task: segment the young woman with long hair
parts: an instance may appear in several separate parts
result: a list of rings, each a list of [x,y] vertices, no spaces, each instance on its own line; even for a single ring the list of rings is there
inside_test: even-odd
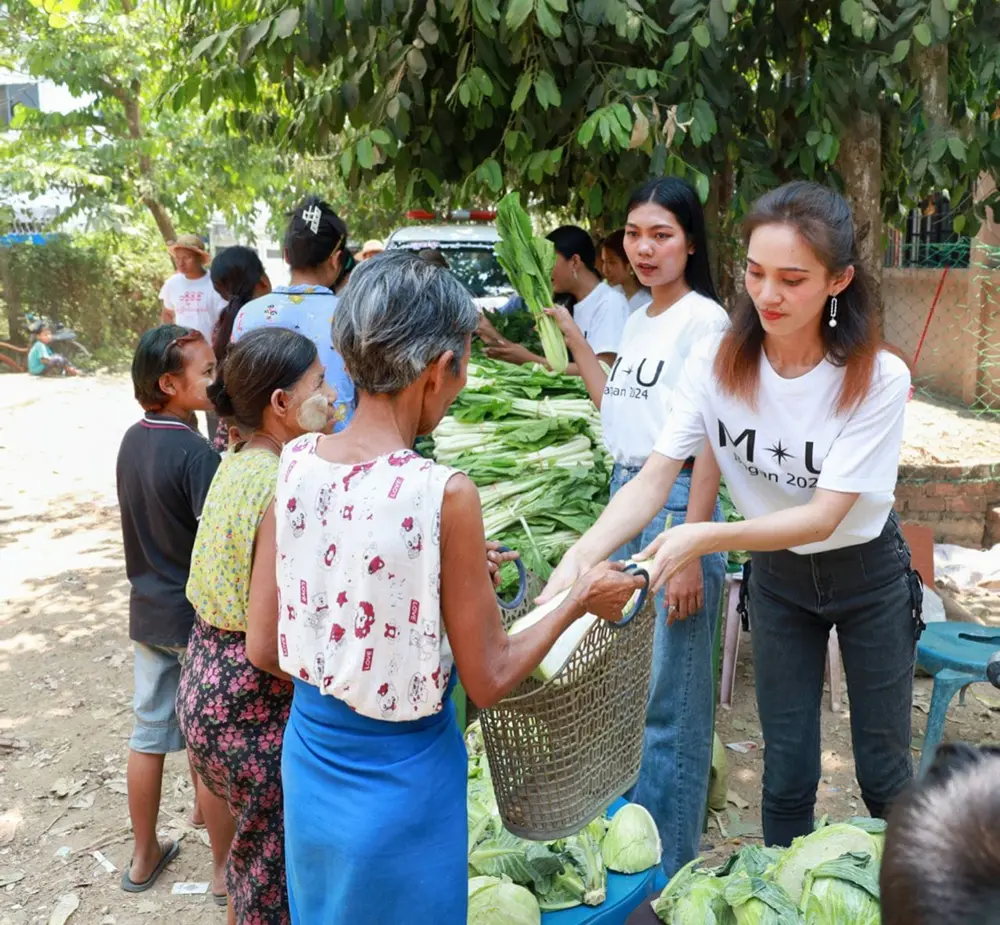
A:
[[[762,817],[766,843],[783,845],[812,830],[820,763],[820,712],[826,650],[831,627],[836,626],[847,678],[857,779],[869,813],[881,817],[912,776],[910,748],[912,682],[916,640],[920,631],[921,587],[892,507],[910,376],[904,361],[882,347],[871,285],[859,260],[850,208],[841,195],[816,183],[794,182],[768,193],[758,201],[745,221],[746,291],[733,309],[731,329],[693,352],[666,424],[647,463],[560,564],[542,598],[567,585],[581,569],[642,532],[668,496],[688,456],[706,442],[745,520],[741,523],[690,523],[674,528],[648,546],[655,587],[671,580],[699,557],[733,549],[751,550],[751,571],[743,583],[752,631],[757,700],[765,744]]]
[[[716,296],[709,266],[704,216],[695,190],[681,179],[661,177],[636,189],[628,205],[624,245],[639,282],[651,290],[651,302],[628,318],[613,366],[607,374],[575,321],[564,308],[550,310],[564,334],[592,398],[600,410],[606,444],[615,461],[611,484],[613,498],[641,472],[669,415],[685,360],[698,341],[724,329],[729,321]],[[712,750],[713,685],[711,648],[725,573],[724,556],[713,554],[692,561],[656,599],[659,614],[654,645],[654,662],[641,772],[633,798],[650,810],[662,835],[664,871],[669,875],[697,856],[706,801]],[[673,523],[722,519],[717,503],[718,477],[716,466],[697,465],[688,457],[671,490],[641,532],[620,542],[616,558],[631,558],[661,534],[669,517]]]

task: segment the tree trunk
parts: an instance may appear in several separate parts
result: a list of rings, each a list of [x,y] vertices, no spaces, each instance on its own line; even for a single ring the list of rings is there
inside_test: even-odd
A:
[[[921,101],[924,112],[930,123],[945,127],[949,124],[948,103],[948,69],[949,61],[947,44],[943,43],[926,47],[918,47],[915,53],[914,62],[919,77],[921,89]]]
[[[11,265],[11,253],[10,248],[0,246],[0,283],[3,300],[5,304],[10,342],[16,345],[25,346],[28,341],[23,309],[19,289]]]
[[[163,205],[154,198],[150,196],[144,196],[142,200],[152,215],[165,242],[169,244],[177,238],[176,233],[170,217]]]
[[[881,326],[884,315],[881,296],[881,282],[884,252],[881,194],[881,120],[879,114],[859,109],[848,124],[842,137],[837,166],[844,183],[845,191],[853,213],[857,251],[860,264],[868,273],[872,281]]]

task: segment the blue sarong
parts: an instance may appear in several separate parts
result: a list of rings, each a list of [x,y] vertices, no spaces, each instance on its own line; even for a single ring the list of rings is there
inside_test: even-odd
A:
[[[392,723],[360,716],[335,697],[321,695],[316,687],[295,679],[295,693],[284,740],[282,761],[287,874],[292,925],[466,925],[468,836],[466,799],[467,757],[448,688],[441,713],[418,721]]]

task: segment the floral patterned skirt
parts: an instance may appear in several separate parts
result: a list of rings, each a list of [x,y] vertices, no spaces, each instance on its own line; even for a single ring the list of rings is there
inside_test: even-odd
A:
[[[226,800],[237,822],[227,869],[227,890],[239,925],[286,925],[290,922],[286,886],[281,774],[282,741],[292,699],[292,685],[255,668],[247,658],[245,633],[222,631],[197,619],[191,634],[177,697],[177,712],[192,763],[211,793]]]

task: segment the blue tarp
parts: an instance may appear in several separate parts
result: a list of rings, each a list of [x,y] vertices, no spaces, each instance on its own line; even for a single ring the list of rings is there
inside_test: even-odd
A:
[[[55,237],[55,235],[38,233],[12,233],[0,236],[0,246],[9,247],[15,244],[20,244],[27,243],[37,245],[44,245],[48,239]]]

